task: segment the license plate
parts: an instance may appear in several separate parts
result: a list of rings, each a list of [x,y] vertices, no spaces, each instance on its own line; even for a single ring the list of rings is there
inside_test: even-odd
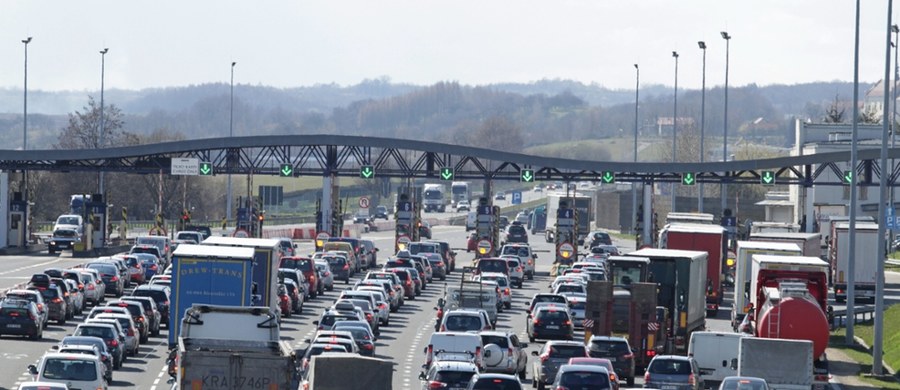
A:
[[[664,385],[660,387],[662,388],[660,389],[665,390],[673,390],[677,389],[677,386],[669,385]]]
[[[548,329],[559,329],[559,326],[555,325],[549,325],[545,327]]]
[[[19,324],[6,324],[7,328],[21,328],[21,325]]]

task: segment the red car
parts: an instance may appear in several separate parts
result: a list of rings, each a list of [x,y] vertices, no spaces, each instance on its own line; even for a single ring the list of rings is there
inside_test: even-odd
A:
[[[394,272],[398,276],[401,281],[404,291],[406,298],[411,300],[415,298],[415,286],[409,271],[404,268],[391,268],[384,271]]]
[[[281,257],[281,264],[280,268],[287,268],[300,270],[307,280],[311,290],[309,293],[310,298],[315,298],[320,294],[324,293],[325,288],[324,281],[320,281],[316,270],[314,261],[310,258],[295,256]]]
[[[467,252],[471,252],[476,250],[477,248],[477,244],[476,233],[472,233],[469,237],[467,243]]]
[[[292,300],[284,284],[279,284],[278,288],[279,304],[282,316],[286,318],[290,318],[293,310],[293,305]]]

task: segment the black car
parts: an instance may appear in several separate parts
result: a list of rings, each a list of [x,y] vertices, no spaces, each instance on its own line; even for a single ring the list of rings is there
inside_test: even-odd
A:
[[[419,233],[420,239],[423,238],[428,239],[432,239],[432,231],[431,226],[428,222],[423,220],[424,221],[420,221],[419,226]]]
[[[39,291],[49,311],[49,320],[55,320],[60,325],[65,324],[69,317],[68,315],[69,311],[68,306],[62,292],[58,286],[54,285],[47,287],[28,287],[29,290],[35,290]]]
[[[105,293],[114,295],[114,296],[119,297],[123,295],[125,288],[124,279],[120,277],[120,273],[119,270],[115,264],[106,262],[96,262],[94,263],[90,263],[85,267],[97,270],[100,274],[102,280],[105,286]]]
[[[529,341],[534,342],[535,339],[561,339],[572,340],[574,330],[572,321],[568,311],[562,308],[542,307],[531,313],[532,320],[527,322],[527,330]]]
[[[596,231],[589,233],[588,238],[585,242],[585,248],[592,248],[598,245],[613,245],[612,240],[609,234],[605,232],[599,231]]]
[[[634,386],[635,366],[635,362],[633,352],[629,344],[627,339],[621,337],[599,336],[591,336],[588,347],[590,357],[595,358],[605,358],[611,361],[617,376],[625,380],[629,386]]]
[[[326,255],[321,258],[326,261],[329,265],[332,273],[335,280],[344,280],[345,283],[349,283],[350,277],[350,264],[346,258],[342,256]]]
[[[387,220],[389,219],[388,215],[388,211],[386,207],[384,206],[379,205],[374,209],[374,213],[372,214],[372,218],[375,219],[381,218]]]
[[[169,321],[169,303],[170,289],[168,286],[156,284],[157,285],[143,285],[136,287],[132,293],[133,296],[144,296],[153,298],[160,313],[160,326],[164,326],[168,329]]]
[[[524,226],[519,223],[515,222],[508,227],[506,235],[506,243],[528,243],[528,236],[527,231]]]
[[[0,335],[19,335],[26,336],[33,340],[40,340],[43,336],[43,321],[35,303],[24,299],[5,299],[0,302]]]

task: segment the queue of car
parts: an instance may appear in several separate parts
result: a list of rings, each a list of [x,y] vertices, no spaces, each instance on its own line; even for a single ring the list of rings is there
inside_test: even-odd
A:
[[[144,240],[140,239],[130,252],[94,260],[69,269],[49,268],[33,275],[23,288],[7,290],[0,301],[0,336],[19,335],[39,341],[49,320],[61,325],[84,313],[84,320],[36,363],[27,367],[34,381],[22,383],[19,388],[53,389],[57,387],[106,389],[113,378],[113,372],[120,369],[128,358],[137,355],[141,345],[148,342],[150,337],[160,335],[160,328],[168,324],[169,288],[161,284],[150,284],[151,280],[164,280],[163,269],[168,265],[170,242],[167,238],[150,237]],[[124,294],[132,285],[136,286],[129,296]]]

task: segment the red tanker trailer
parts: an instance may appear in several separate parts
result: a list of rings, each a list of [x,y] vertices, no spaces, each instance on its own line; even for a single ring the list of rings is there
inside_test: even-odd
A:
[[[826,368],[824,354],[828,344],[830,330],[827,301],[828,287],[828,264],[817,257],[791,256],[752,255],[752,264],[751,292],[750,301],[755,312],[751,318],[753,332],[757,337],[802,340],[812,341],[816,368]],[[817,369],[817,376],[827,373]]]

